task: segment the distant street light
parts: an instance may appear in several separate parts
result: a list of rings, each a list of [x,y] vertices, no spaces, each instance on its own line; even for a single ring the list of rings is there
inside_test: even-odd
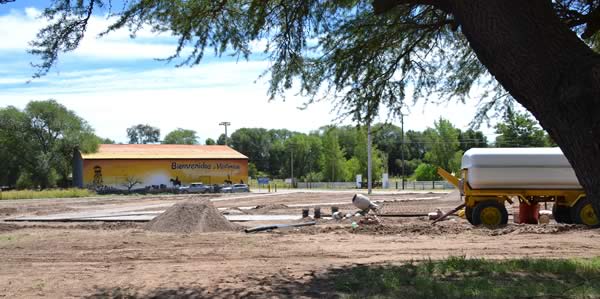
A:
[[[228,138],[227,127],[232,124],[229,122],[222,122],[218,124],[224,126],[225,130],[225,145],[228,145]]]
[[[402,190],[406,189],[405,188],[405,158],[404,154],[405,148],[405,141],[404,120],[404,116],[408,115],[407,114],[403,114],[401,110],[400,109],[401,125],[401,150],[402,170],[401,178],[402,180]]]

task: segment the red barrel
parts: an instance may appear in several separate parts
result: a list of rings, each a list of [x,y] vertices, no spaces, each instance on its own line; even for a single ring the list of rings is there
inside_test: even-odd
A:
[[[518,223],[531,224],[538,224],[539,216],[539,207],[540,209],[539,203],[536,203],[528,204],[524,202],[520,202],[519,209],[519,219]]]

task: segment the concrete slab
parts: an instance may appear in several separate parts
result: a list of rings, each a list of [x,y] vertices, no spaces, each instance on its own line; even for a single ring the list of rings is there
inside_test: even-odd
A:
[[[140,222],[146,222],[150,221],[165,211],[149,211],[147,212],[134,212],[118,214],[81,214],[77,215],[76,213],[39,216],[26,216],[8,219],[4,221],[23,222],[79,222],[99,221],[116,222],[121,221],[125,222],[129,221]],[[233,222],[258,221],[270,221],[293,220],[297,220],[301,219],[301,215],[224,215],[225,218]]]

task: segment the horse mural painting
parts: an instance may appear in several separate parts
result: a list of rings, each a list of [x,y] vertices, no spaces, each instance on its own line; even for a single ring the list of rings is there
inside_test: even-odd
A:
[[[177,176],[175,179],[170,179],[170,182],[174,185],[172,186],[177,187],[181,186],[181,182]]]

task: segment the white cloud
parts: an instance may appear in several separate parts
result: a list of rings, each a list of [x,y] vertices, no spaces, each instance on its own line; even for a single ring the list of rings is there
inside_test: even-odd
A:
[[[73,56],[87,58],[127,60],[138,59],[166,58],[174,53],[175,47],[167,33],[157,34],[148,29],[144,28],[139,31],[136,39],[131,39],[128,30],[124,29],[112,32],[99,39],[98,35],[114,22],[115,18],[108,19],[100,16],[91,16],[86,34],[79,47],[71,53],[66,53],[64,57]],[[35,8],[26,8],[24,12],[12,10],[9,14],[0,16],[0,35],[4,39],[0,46],[0,51],[19,51],[24,52],[30,48],[29,42],[35,39],[37,34],[47,23],[46,19],[39,18],[41,11]]]
[[[219,122],[228,121],[232,123],[231,132],[242,127],[286,128],[307,133],[329,123],[337,116],[332,111],[332,102],[323,102],[310,105],[306,110],[297,110],[307,99],[290,95],[286,102],[279,100],[268,103],[265,79],[254,82],[269,65],[268,61],[234,62],[220,60],[209,63],[205,62],[193,68],[176,68],[171,64],[154,64],[155,69],[144,69],[135,65],[138,59],[165,57],[172,54],[173,44],[168,35],[163,34],[158,36],[147,29],[140,31],[136,40],[131,40],[126,30],[115,32],[100,39],[95,38],[111,21],[95,16],[90,24],[88,35],[78,50],[70,54],[81,66],[78,70],[62,72],[58,76],[51,74],[28,85],[22,83],[29,79],[20,74],[13,74],[8,62],[0,66],[0,107],[11,105],[23,108],[29,100],[43,100],[54,98],[90,122],[100,136],[105,136],[125,143],[125,129],[133,124],[146,123],[160,127],[163,135],[179,127],[196,130],[202,138],[216,138],[224,131]],[[44,20],[36,19],[40,11],[26,8],[25,12],[13,12],[0,17],[0,51],[13,50],[26,50],[28,42],[44,24]],[[472,99],[469,104],[426,105],[418,104],[410,109],[411,114],[405,118],[406,129],[423,130],[441,116],[448,119],[461,129],[467,128],[475,113],[475,106]],[[111,63],[115,60],[132,61],[126,68],[120,68]],[[266,41],[259,41],[252,44],[253,49],[262,50]],[[99,62],[100,68],[88,68],[90,61]],[[397,118],[392,122],[399,125]],[[487,128],[486,133],[491,134],[491,130]]]

